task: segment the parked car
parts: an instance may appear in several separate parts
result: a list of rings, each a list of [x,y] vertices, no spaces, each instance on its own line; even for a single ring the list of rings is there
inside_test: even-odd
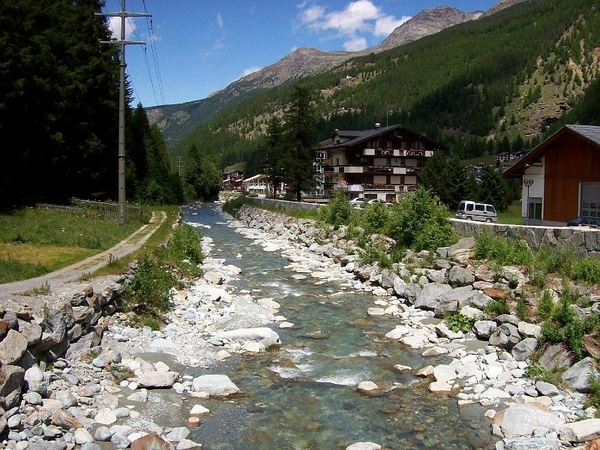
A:
[[[378,204],[382,205],[387,206],[390,204],[384,200],[377,198],[376,198],[368,201],[368,204]]]
[[[485,222],[491,223],[497,221],[497,213],[493,205],[466,200],[460,202],[456,216],[458,219],[462,219]]]
[[[363,205],[367,204],[368,200],[367,198],[361,197],[357,197],[352,199],[351,198],[350,203],[351,205],[356,208],[360,208]]]
[[[589,226],[596,227],[600,226],[600,219],[596,218],[586,217],[576,217],[568,222],[566,226]]]

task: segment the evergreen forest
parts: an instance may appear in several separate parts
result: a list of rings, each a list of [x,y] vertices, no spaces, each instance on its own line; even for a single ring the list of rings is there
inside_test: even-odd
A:
[[[40,202],[67,203],[73,198],[112,201],[117,199],[118,175],[119,100],[120,86],[119,46],[100,43],[112,39],[106,18],[101,15],[103,0],[1,0],[0,5],[0,140],[4,161],[0,166],[0,209],[5,210]],[[215,196],[215,189],[206,194],[202,186],[192,185],[173,171],[168,147],[157,127],[150,124],[145,110],[139,104],[135,109],[131,105],[131,86],[127,79],[125,116],[126,180],[127,201],[145,204],[180,204],[185,200],[184,191],[194,199],[202,195]],[[216,169],[205,174],[211,181],[195,174],[201,185],[211,184],[220,187],[221,173]]]

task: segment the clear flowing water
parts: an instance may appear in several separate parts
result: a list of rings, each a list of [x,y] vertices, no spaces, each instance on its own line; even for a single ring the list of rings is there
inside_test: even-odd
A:
[[[216,400],[201,401],[211,412],[192,433],[191,439],[202,444],[205,450],[228,449],[344,449],[353,442],[368,441],[378,443],[386,449],[494,449],[489,423],[478,406],[458,407],[455,399],[427,392],[427,383],[411,374],[399,374],[392,368],[397,363],[417,368],[430,364],[442,363],[444,359],[426,359],[384,336],[398,324],[398,318],[366,316],[366,312],[375,299],[372,295],[347,291],[334,283],[319,284],[315,279],[297,280],[291,270],[285,268],[287,260],[277,253],[267,252],[226,225],[226,220],[212,205],[183,210],[185,221],[211,225],[201,233],[214,239],[213,256],[242,268],[242,275],[233,285],[238,289],[256,290],[259,297],[270,297],[281,304],[280,314],[296,325],[296,329],[284,330],[273,327],[281,337],[282,347],[260,355],[236,356],[212,369],[187,369],[194,376],[210,373],[226,373],[244,392],[243,396],[230,401]],[[372,398],[359,394],[355,387],[363,380],[372,380],[387,393]]]

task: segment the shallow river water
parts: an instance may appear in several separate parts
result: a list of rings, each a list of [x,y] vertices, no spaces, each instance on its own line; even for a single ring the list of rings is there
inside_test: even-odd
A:
[[[238,449],[344,449],[353,442],[368,441],[378,443],[386,449],[494,449],[490,425],[479,406],[458,407],[455,398],[430,393],[425,382],[411,374],[399,374],[392,368],[397,363],[417,369],[429,364],[447,362],[443,359],[428,359],[385,338],[385,334],[398,324],[399,319],[391,317],[368,317],[366,312],[376,298],[368,293],[353,292],[340,284],[320,282],[310,278],[298,281],[286,266],[289,262],[277,252],[264,252],[262,248],[227,226],[225,218],[212,205],[193,209],[184,209],[184,220],[211,226],[201,232],[214,240],[213,258],[221,258],[243,270],[240,279],[231,283],[238,290],[247,289],[255,292],[257,297],[270,297],[281,304],[280,314],[296,325],[295,329],[282,330],[273,325],[282,340],[281,348],[256,356],[235,356],[211,370],[189,368],[187,373],[194,376],[210,373],[226,373],[245,394],[230,401],[212,400],[201,402],[212,411],[192,433],[191,439],[202,444],[205,450]],[[356,386],[363,380],[372,380],[387,392],[379,397],[368,397],[357,393]]]

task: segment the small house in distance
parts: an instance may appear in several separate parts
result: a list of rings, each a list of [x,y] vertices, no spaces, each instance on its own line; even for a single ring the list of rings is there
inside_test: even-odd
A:
[[[368,199],[380,199],[391,203],[407,192],[416,190],[418,171],[440,146],[434,141],[399,124],[385,127],[376,124],[375,129],[363,130],[335,130],[330,139],[321,143],[316,154],[316,177],[318,185],[318,193],[329,198],[335,189],[346,189],[352,197],[364,197]]]
[[[240,170],[236,170],[223,171],[223,190],[227,190],[231,191],[235,190],[238,191],[242,190],[242,183],[244,175]]]
[[[522,212],[524,223],[534,225],[564,225],[572,219],[579,216],[585,217],[600,218],[600,127],[587,125],[566,125],[551,136],[504,172],[504,176],[520,178],[522,182]]]

